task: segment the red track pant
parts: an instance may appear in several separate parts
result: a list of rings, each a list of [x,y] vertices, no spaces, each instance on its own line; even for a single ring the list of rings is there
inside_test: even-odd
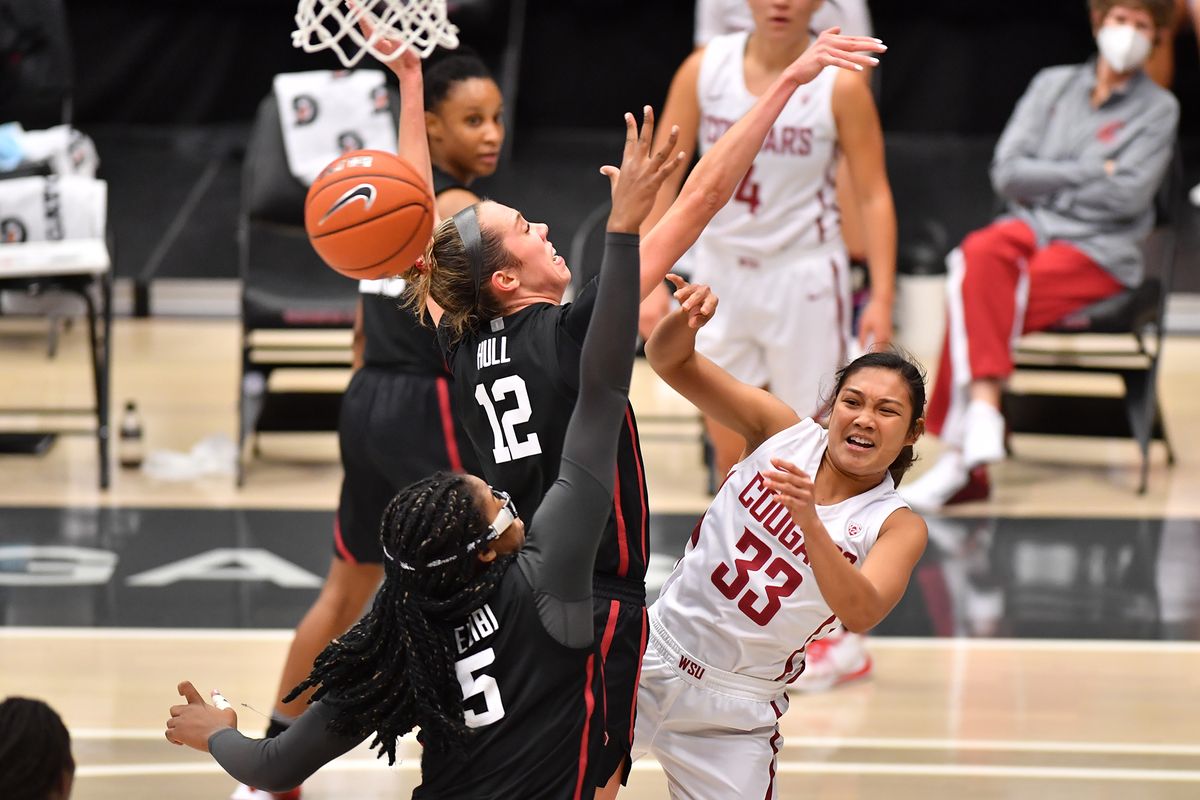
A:
[[[946,333],[936,380],[927,415],[927,429],[951,442],[962,441],[958,423],[966,405],[969,383],[977,379],[1005,379],[1013,372],[1012,345],[1021,334],[1045,329],[1071,313],[1122,290],[1124,286],[1083,252],[1064,242],[1054,241],[1038,250],[1034,232],[1021,220],[1003,219],[970,234],[948,257]]]

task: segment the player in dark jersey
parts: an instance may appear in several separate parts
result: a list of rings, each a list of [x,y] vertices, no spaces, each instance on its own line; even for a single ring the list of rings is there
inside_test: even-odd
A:
[[[386,577],[370,613],[318,657],[311,674],[292,693],[316,687],[315,702],[288,730],[273,739],[251,740],[237,733],[235,712],[207,705],[189,682],[178,686],[188,703],[171,708],[166,734],[168,741],[210,751],[220,765],[241,781],[271,789],[288,788],[367,738],[394,762],[397,739],[418,725],[422,744],[422,782],[414,798],[589,798],[594,790],[593,742],[603,737],[603,685],[592,621],[592,577],[598,544],[611,508],[617,454],[616,435],[625,413],[635,347],[638,308],[638,227],[652,205],[657,188],[678,162],[660,153],[651,156],[652,124],[645,124],[640,136],[632,116],[627,114],[628,137],[620,171],[608,166],[613,194],[604,258],[595,295],[596,319],[583,344],[578,398],[566,432],[558,476],[530,523],[528,540],[510,497],[472,476],[442,473],[406,488],[394,498],[384,515],[381,535]],[[471,258],[482,261],[477,232]]]
[[[430,298],[443,309],[439,331],[450,364],[465,426],[490,482],[512,490],[521,508],[535,508],[556,474],[566,423],[576,398],[580,345],[594,316],[596,282],[586,285],[572,304],[560,305],[571,274],[549,240],[547,225],[528,222],[518,211],[490,201],[464,209],[436,229],[423,273],[413,279],[413,305],[423,307]],[[646,487],[633,410],[628,407],[618,442],[616,498],[597,561],[595,624],[604,659],[608,726],[606,751],[600,755],[608,797],[624,779],[634,724],[637,677],[647,638],[644,579],[649,549]],[[732,194],[748,170],[779,113],[802,81],[794,69],[776,81],[751,110],[719,139],[694,168],[672,206],[641,242],[641,292],[646,298]],[[478,270],[467,258],[462,229],[477,225],[486,259]],[[830,52],[843,53],[877,46],[875,39],[834,36]]]
[[[334,529],[334,557],[321,593],[298,627],[285,664],[268,735],[278,735],[304,708],[303,698],[284,704],[281,698],[307,674],[318,652],[359,618],[384,575],[379,539],[379,519],[396,491],[440,469],[482,474],[450,391],[450,376],[433,330],[400,303],[404,279],[361,281],[354,339],[354,373],[342,401],[339,424],[339,443],[345,472]],[[501,92],[480,58],[455,51],[431,64],[423,78],[419,72],[407,79],[403,101],[423,97],[423,104],[406,103],[404,111],[428,120],[429,148],[438,213],[445,218],[480,199],[468,188],[475,178],[492,174],[504,135]]]

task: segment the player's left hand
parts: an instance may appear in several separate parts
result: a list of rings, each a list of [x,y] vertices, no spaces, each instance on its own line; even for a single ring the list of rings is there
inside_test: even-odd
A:
[[[171,718],[166,722],[166,739],[174,745],[185,745],[204,752],[208,752],[208,741],[213,734],[222,729],[238,727],[236,712],[231,709],[219,710],[205,701],[190,681],[183,681],[177,687],[178,693],[185,698],[187,704],[171,706],[170,711]]]
[[[678,275],[670,274],[666,276],[676,287],[674,297],[680,304],[682,310],[687,316],[688,328],[698,329],[704,326],[715,314],[719,299],[709,286],[701,284],[690,284]]]
[[[768,472],[764,476],[767,486],[776,496],[789,512],[796,523],[803,530],[811,526],[814,520],[819,521],[816,514],[815,493],[815,485],[813,480],[808,474],[792,463],[780,458],[772,458],[771,462],[777,471]]]
[[[861,348],[866,349],[871,345],[882,346],[889,343],[893,335],[892,314],[889,304],[877,299],[871,299],[864,308],[859,321],[859,328],[858,341]]]

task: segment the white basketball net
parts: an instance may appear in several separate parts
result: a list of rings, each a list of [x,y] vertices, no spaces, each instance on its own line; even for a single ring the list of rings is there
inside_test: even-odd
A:
[[[446,0],[317,0],[300,0],[295,17],[297,28],[292,35],[293,45],[311,53],[331,48],[347,68],[354,68],[368,51],[383,61],[392,61],[409,48],[425,58],[437,47],[456,48],[458,44],[458,28],[447,20]],[[378,46],[386,40],[403,43],[392,52]],[[365,37],[359,27],[360,19],[365,19],[372,30],[371,37]]]

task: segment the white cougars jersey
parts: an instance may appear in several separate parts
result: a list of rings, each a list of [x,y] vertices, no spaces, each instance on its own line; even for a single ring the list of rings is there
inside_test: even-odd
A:
[[[832,109],[832,93],[839,69],[828,67],[811,82],[798,88],[775,122],[753,164],[728,203],[714,217],[700,237],[700,243],[713,242],[742,253],[768,255],[793,247],[812,249],[840,242],[840,215],[836,201],[837,132]],[[702,58],[697,88],[700,114],[698,133],[700,154],[707,152],[722,134],[749,111],[757,99],[746,87],[743,69],[747,32],[719,36],[709,43]]]
[[[771,681],[790,681],[801,672],[806,646],[834,630],[840,624],[822,596],[807,558],[803,533],[764,484],[763,474],[772,470],[771,457],[784,457],[814,477],[826,449],[828,432],[809,418],[769,438],[732,470],[696,528],[681,560],[668,578],[650,612],[684,650],[706,664],[725,671]],[[833,540],[851,563],[859,567],[874,543],[884,522],[894,511],[907,506],[896,492],[889,474],[875,488],[831,506],[818,506],[818,514]]]

